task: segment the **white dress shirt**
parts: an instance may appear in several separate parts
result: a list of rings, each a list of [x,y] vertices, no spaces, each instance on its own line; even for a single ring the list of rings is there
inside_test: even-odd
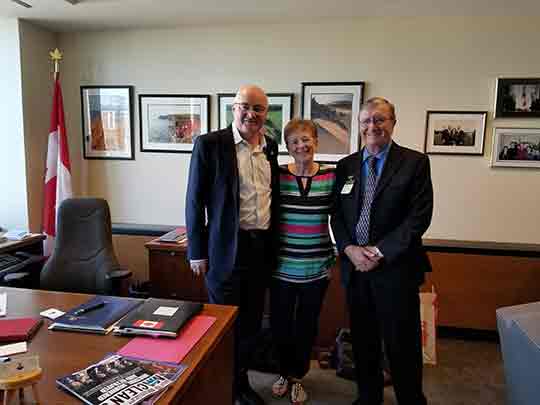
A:
[[[240,211],[239,216],[240,228],[245,230],[258,229],[264,230],[269,228],[271,215],[270,209],[271,203],[271,169],[270,164],[265,155],[264,150],[266,143],[264,136],[260,134],[260,141],[258,145],[253,146],[241,137],[240,133],[233,123],[232,127],[236,151],[239,176]]]

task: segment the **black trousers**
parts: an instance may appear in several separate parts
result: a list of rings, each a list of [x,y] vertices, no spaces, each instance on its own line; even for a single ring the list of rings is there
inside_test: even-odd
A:
[[[247,373],[251,360],[251,355],[254,351],[257,336],[260,331],[264,306],[265,294],[269,279],[271,269],[268,263],[272,262],[272,256],[276,253],[271,250],[271,235],[269,231],[244,231],[240,230],[239,235],[235,267],[230,278],[221,285],[220,292],[208,290],[210,303],[239,306],[239,312],[235,326],[235,344],[234,391],[242,390],[248,383]]]
[[[384,340],[385,350],[388,359],[396,398],[399,405],[423,405],[427,403],[422,390],[422,378],[423,364],[421,340],[420,307],[418,285],[391,271],[384,270],[386,274],[378,274],[376,278],[364,273],[353,272],[347,292],[358,390],[358,403],[369,405],[380,405],[383,401],[382,344]]]
[[[286,377],[303,378],[309,370],[310,359],[313,345],[318,332],[319,318],[325,294],[329,283],[327,278],[307,283],[296,283],[284,281],[277,279],[271,279],[271,318],[272,334],[278,348],[280,364],[280,375]]]

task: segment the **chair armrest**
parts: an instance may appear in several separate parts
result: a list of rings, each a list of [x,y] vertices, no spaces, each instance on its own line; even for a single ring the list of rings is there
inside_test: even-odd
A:
[[[126,269],[125,270],[119,269],[110,272],[105,275],[108,280],[117,281],[129,278],[132,274],[132,272]]]
[[[10,284],[24,281],[24,279],[28,278],[31,274],[27,272],[22,272],[18,273],[12,273],[8,274],[3,277],[3,281],[8,284]]]

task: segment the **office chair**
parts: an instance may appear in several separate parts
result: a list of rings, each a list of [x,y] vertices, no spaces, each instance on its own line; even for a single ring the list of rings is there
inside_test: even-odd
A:
[[[75,198],[64,200],[58,210],[56,239],[54,251],[42,269],[40,277],[40,289],[70,292],[111,295],[119,295],[121,281],[131,276],[131,272],[120,267],[113,249],[111,223],[109,207],[105,200],[93,198]]]

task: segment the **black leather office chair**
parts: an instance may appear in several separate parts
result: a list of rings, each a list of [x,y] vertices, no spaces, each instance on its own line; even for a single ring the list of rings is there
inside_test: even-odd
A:
[[[131,276],[131,272],[120,267],[113,249],[110,213],[106,200],[93,198],[76,198],[63,201],[58,212],[56,239],[54,251],[42,269],[40,277],[40,288],[48,290],[110,295],[118,295],[121,281]]]

